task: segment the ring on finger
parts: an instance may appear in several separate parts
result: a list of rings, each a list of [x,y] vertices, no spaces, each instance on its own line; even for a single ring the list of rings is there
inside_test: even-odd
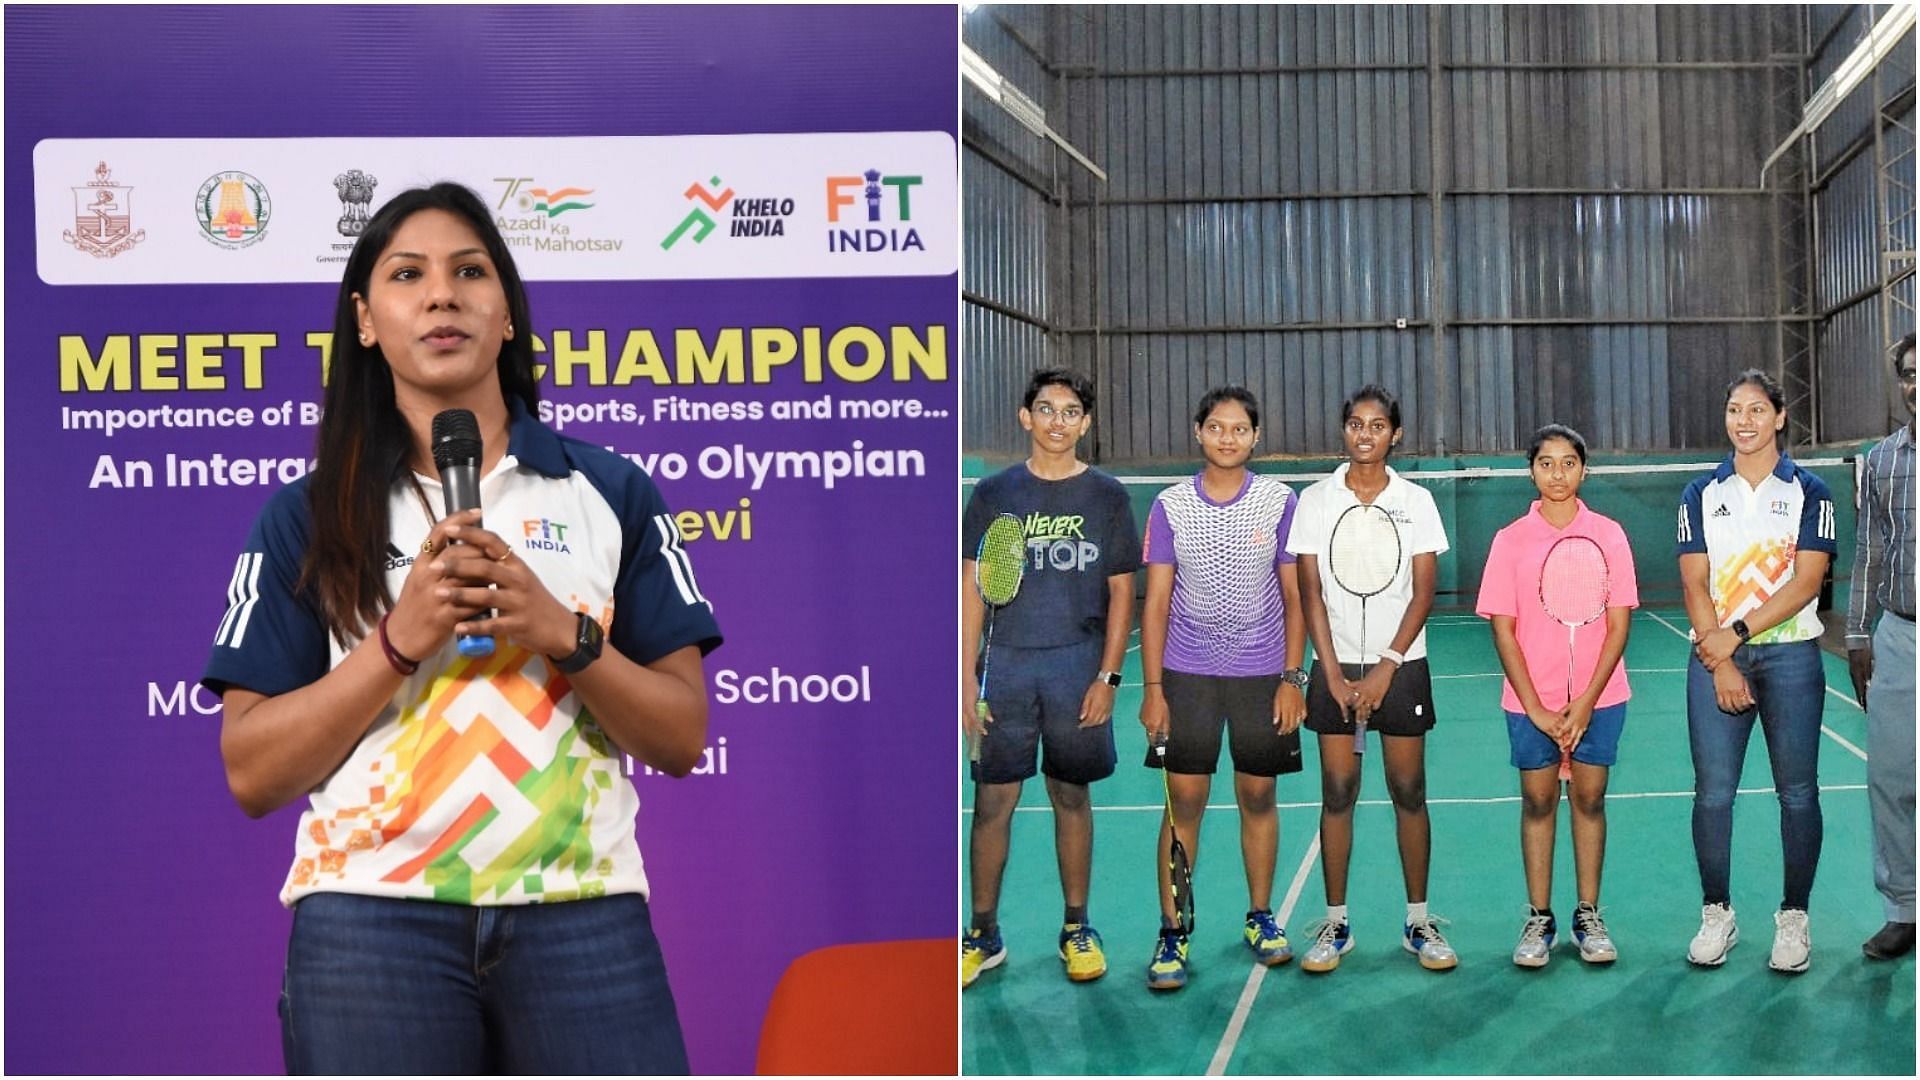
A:
[[[436,548],[433,538],[430,536],[424,541],[420,551],[423,554],[431,554],[435,552]]]
[[[508,562],[513,556],[513,551],[509,546],[496,561],[502,563]]]

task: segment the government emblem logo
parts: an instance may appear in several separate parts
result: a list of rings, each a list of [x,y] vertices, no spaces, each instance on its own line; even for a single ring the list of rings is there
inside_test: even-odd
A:
[[[75,230],[63,232],[63,239],[76,248],[100,258],[114,257],[145,241],[145,230],[133,231],[130,204],[132,187],[112,182],[109,166],[102,160],[95,169],[95,180],[72,189],[75,199]]]
[[[335,177],[333,182],[342,204],[342,213],[337,223],[338,232],[345,237],[356,238],[362,234],[367,224],[377,179],[361,170],[352,169]]]
[[[217,246],[233,249],[247,248],[263,239],[273,207],[265,185],[245,172],[228,171],[215,174],[202,185],[196,196],[195,209],[203,237]]]

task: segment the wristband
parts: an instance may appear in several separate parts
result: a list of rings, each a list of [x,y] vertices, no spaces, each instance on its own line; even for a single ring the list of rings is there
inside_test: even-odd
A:
[[[403,676],[409,676],[415,674],[420,666],[420,662],[409,658],[399,652],[390,641],[387,630],[388,615],[383,614],[378,624],[378,637],[388,663],[395,671]]]
[[[1398,666],[1404,666],[1406,659],[1402,653],[1389,647],[1379,650],[1379,657],[1384,660],[1389,660],[1393,662]]]

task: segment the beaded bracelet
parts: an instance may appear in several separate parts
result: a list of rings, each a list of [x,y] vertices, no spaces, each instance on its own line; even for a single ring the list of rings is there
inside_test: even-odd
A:
[[[382,615],[378,625],[378,634],[383,651],[390,666],[398,673],[404,676],[409,676],[417,672],[420,661],[413,660],[400,653],[392,644],[388,636],[387,627],[388,615]]]

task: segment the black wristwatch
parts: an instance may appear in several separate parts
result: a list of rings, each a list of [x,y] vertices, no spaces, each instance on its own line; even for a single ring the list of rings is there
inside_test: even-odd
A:
[[[598,621],[583,611],[576,614],[578,624],[575,651],[563,658],[548,658],[562,674],[574,674],[586,668],[600,656],[604,641],[604,633]]]
[[[1744,620],[1736,619],[1731,622],[1729,628],[1734,631],[1742,643],[1746,643],[1750,638],[1751,632]]]
[[[1282,677],[1283,682],[1293,686],[1302,691],[1306,691],[1310,683],[1310,677],[1308,671],[1303,668],[1295,668],[1283,672]]]
[[[1118,671],[1100,671],[1097,680],[1110,687],[1118,688],[1122,683],[1122,674]]]

